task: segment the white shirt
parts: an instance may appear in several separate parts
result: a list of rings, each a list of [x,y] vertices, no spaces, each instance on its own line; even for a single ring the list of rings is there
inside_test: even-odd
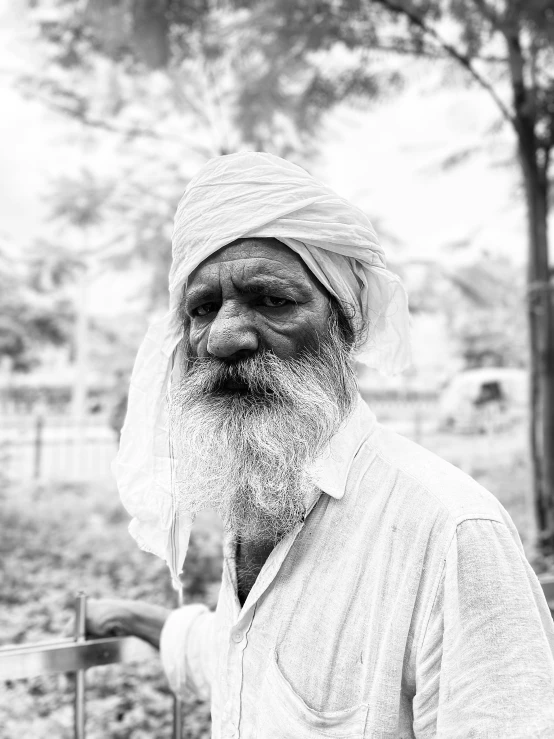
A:
[[[226,541],[221,591],[215,613],[200,605],[188,605],[171,613],[161,635],[161,658],[172,689],[182,695],[189,691],[211,700],[214,739],[362,739],[430,739],[509,739],[554,736],[554,625],[539,583],[526,560],[517,531],[501,504],[470,477],[426,450],[380,426],[361,398],[354,414],[333,440],[318,469],[319,495],[305,521],[275,547],[263,567],[242,609],[238,600],[233,542]]]

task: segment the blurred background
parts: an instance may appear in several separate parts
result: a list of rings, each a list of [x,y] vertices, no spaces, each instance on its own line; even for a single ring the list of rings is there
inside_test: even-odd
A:
[[[552,333],[548,255],[549,157],[554,141],[554,10],[546,0],[373,1],[79,0],[0,0],[0,450],[0,643],[18,643],[58,636],[69,621],[73,594],[82,588],[91,596],[140,597],[172,607],[176,602],[164,564],[138,550],[126,532],[127,523],[110,472],[126,407],[126,392],[135,352],[150,320],[165,312],[173,213],[188,180],[209,157],[244,150],[270,151],[300,164],[368,213],[383,243],[391,268],[401,275],[409,292],[413,324],[413,368],[393,380],[359,370],[361,393],[382,421],[461,467],[491,490],[511,513],[533,566],[540,572],[552,568],[554,470],[549,470],[554,396],[547,381]],[[157,665],[90,670],[87,737],[170,737],[171,699]],[[71,737],[71,679],[64,676],[9,683],[0,696],[0,737]],[[186,599],[215,603],[220,572],[220,531],[209,515],[197,524],[185,568]],[[206,706],[187,705],[184,737],[210,736]]]

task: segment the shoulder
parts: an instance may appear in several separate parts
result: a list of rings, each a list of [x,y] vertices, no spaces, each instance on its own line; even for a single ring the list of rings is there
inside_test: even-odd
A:
[[[367,440],[361,450],[362,456],[372,460],[367,467],[366,477],[375,474],[383,475],[389,482],[389,490],[404,499],[414,511],[418,509],[414,506],[414,499],[419,500],[422,505],[421,511],[440,511],[448,517],[452,523],[458,524],[465,520],[482,518],[505,523],[508,515],[500,503],[490,492],[461,470],[428,450],[400,435],[378,424],[374,432]]]

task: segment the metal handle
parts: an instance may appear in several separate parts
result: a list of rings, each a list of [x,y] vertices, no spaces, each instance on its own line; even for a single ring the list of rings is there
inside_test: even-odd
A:
[[[75,677],[74,720],[74,735],[75,739],[85,739],[85,690],[86,686],[85,681],[85,677],[86,673],[84,669],[76,670]],[[86,596],[84,592],[79,592],[76,598],[75,639],[77,643],[86,641]]]
[[[183,708],[183,700],[176,695],[174,696],[173,719],[173,739],[182,739]],[[184,589],[182,583],[177,592],[177,602],[179,608],[184,605]]]
[[[23,679],[39,675],[75,671],[74,724],[74,739],[85,739],[85,676],[87,667],[104,665],[116,662],[133,662],[155,657],[155,650],[137,637],[113,637],[86,641],[86,595],[81,592],[76,596],[75,607],[75,629],[73,638],[65,638],[37,644],[15,645],[0,647],[0,682],[4,680]],[[173,711],[173,739],[182,739],[183,719],[183,701],[175,695]],[[183,589],[178,590],[178,606],[183,606]]]

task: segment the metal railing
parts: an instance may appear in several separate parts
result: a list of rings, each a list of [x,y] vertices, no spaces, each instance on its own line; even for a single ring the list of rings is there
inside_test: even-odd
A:
[[[0,414],[0,456],[3,474],[9,479],[24,480],[53,480],[82,482],[111,477],[110,466],[117,450],[117,441],[115,433],[109,426],[107,417],[103,415],[90,415],[81,423],[69,416],[36,414],[32,415],[4,415]]]
[[[86,611],[86,596],[81,593],[76,597],[75,620],[75,636],[40,643],[0,646],[0,682],[26,679],[39,676],[63,673],[75,673],[74,720],[74,739],[85,739],[86,713],[86,670],[92,667],[102,666],[115,663],[131,663],[160,658],[158,652],[143,640],[135,637],[115,637],[87,640],[85,633]],[[174,702],[172,739],[182,739],[182,701],[175,697]]]

